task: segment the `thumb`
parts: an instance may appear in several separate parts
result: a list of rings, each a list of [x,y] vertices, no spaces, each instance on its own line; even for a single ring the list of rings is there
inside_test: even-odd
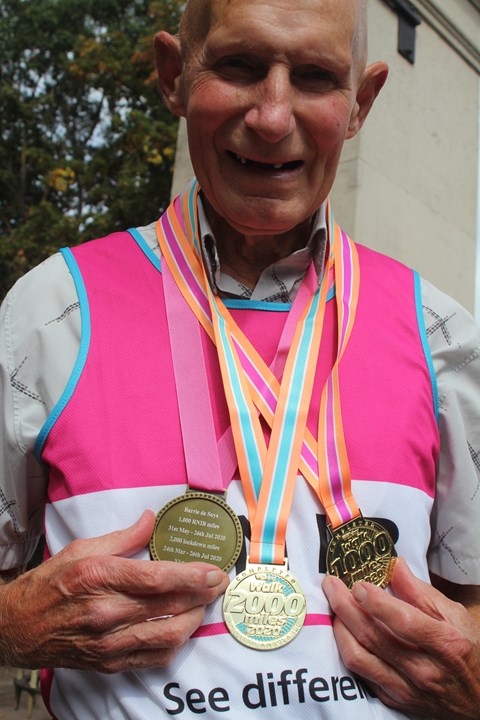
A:
[[[107,555],[129,557],[144,549],[149,543],[155,524],[155,514],[150,510],[146,510],[134,524],[124,529],[114,531],[105,535],[87,539],[76,540],[66,547],[63,553],[71,560],[92,556]]]

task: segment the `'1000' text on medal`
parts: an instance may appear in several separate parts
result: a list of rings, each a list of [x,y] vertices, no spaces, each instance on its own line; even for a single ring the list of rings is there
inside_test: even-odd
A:
[[[390,581],[396,555],[394,544],[387,530],[379,522],[360,516],[334,529],[329,526],[331,537],[327,550],[327,569],[329,574],[337,576],[351,589],[356,582],[365,581],[381,587],[386,587]]]

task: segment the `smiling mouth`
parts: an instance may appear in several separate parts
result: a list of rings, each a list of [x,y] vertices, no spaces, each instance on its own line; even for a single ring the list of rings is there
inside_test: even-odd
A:
[[[300,160],[296,160],[282,163],[266,163],[250,160],[231,151],[227,151],[228,155],[239,164],[243,166],[269,171],[287,171],[299,168],[304,162]]]

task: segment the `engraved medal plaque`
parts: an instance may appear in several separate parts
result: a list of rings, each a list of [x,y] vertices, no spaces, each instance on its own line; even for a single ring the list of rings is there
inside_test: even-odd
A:
[[[150,543],[150,551],[152,559],[179,562],[200,561],[215,565],[226,571],[233,567],[241,551],[243,540],[243,534],[239,518],[221,496],[211,493],[189,490],[185,494],[170,501],[159,511]]]

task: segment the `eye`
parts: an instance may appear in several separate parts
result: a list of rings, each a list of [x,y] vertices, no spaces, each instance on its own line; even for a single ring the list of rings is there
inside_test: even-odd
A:
[[[306,91],[315,92],[325,92],[337,87],[338,84],[335,75],[329,71],[317,66],[304,66],[295,70],[294,76],[293,80],[296,86]]]
[[[258,62],[250,58],[242,56],[228,56],[215,63],[214,69],[223,78],[237,82],[257,81],[262,75],[262,70]]]

